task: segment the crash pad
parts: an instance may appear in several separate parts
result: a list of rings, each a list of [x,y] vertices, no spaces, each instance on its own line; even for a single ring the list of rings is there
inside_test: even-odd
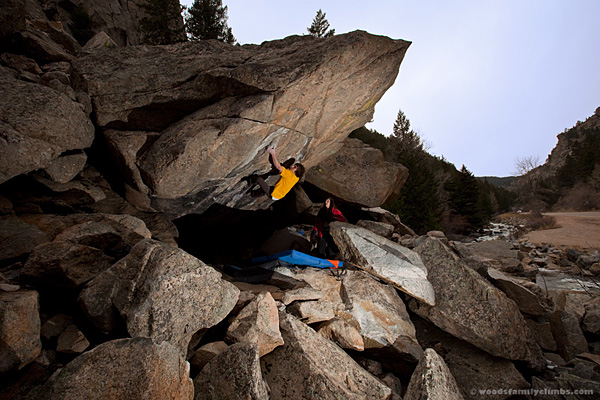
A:
[[[272,255],[254,258],[252,260],[252,264],[260,264],[274,260],[279,260],[293,265],[317,267],[318,268],[337,268],[343,266],[343,261],[323,259],[316,257],[294,250],[288,250],[288,251],[277,253]]]

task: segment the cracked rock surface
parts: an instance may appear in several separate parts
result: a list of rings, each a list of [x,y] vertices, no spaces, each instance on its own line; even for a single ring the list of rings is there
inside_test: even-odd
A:
[[[73,80],[76,88],[87,92],[92,100],[95,119],[101,130],[110,130],[112,141],[116,135],[139,136],[142,143],[135,153],[114,154],[115,163],[131,177],[127,183],[132,189],[152,197],[152,207],[178,216],[192,212],[201,213],[214,203],[237,208],[248,206],[241,178],[250,174],[269,171],[270,167],[265,149],[269,145],[276,145],[278,158],[282,161],[294,157],[308,168],[335,154],[351,131],[362,126],[372,118],[375,104],[394,82],[401,62],[410,43],[357,31],[321,40],[306,36],[294,36],[260,45],[231,46],[217,41],[205,41],[164,46],[140,46],[102,50],[73,61]]]

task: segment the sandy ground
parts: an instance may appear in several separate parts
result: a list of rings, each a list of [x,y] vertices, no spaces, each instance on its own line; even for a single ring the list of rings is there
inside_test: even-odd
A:
[[[559,228],[529,232],[525,237],[529,241],[536,244],[550,244],[556,247],[563,248],[570,247],[583,250],[600,250],[600,212],[562,212],[558,213],[549,213],[545,214],[555,218]]]

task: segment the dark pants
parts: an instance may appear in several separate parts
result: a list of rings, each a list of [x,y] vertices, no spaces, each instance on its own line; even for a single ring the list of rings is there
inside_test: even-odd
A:
[[[273,166],[272,169],[268,172],[259,176],[255,175],[251,175],[249,184],[251,185],[250,192],[252,197],[261,197],[265,195],[270,196],[273,190],[273,187],[270,187],[265,181],[269,176],[278,175],[280,174],[280,171]],[[290,158],[283,163],[282,166],[289,169],[295,162],[295,158]],[[261,189],[252,190],[252,188],[255,184],[259,185]]]
[[[334,258],[339,250],[336,245],[330,233],[328,232],[323,232],[323,236],[318,240],[317,245],[317,252],[320,258]]]
[[[268,185],[265,181],[262,176],[258,176],[255,181],[255,183],[259,185],[261,189],[253,190],[252,189],[251,196],[254,197],[261,197],[265,195],[266,195],[270,196],[273,188]]]

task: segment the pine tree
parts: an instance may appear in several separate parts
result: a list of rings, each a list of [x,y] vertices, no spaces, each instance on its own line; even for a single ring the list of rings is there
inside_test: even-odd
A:
[[[438,194],[438,185],[430,164],[431,157],[421,147],[412,145],[413,151],[400,151],[404,145],[399,137],[393,136],[387,137],[373,130],[362,127],[351,133],[350,137],[357,138],[370,145],[381,150],[384,154],[386,160],[404,165],[409,171],[409,176],[402,189],[398,198],[392,200],[382,207],[400,216],[401,220],[418,233],[423,234],[430,230],[436,230],[441,228],[441,203]],[[410,130],[410,123],[402,113],[400,119],[405,132]],[[422,143],[417,134],[413,132],[414,137],[418,143]],[[398,122],[393,130],[400,132]]]
[[[315,17],[312,22],[311,26],[307,30],[310,35],[320,38],[323,37],[329,37],[335,35],[335,29],[329,29],[330,25],[326,18],[326,13],[323,13],[321,9],[319,9]]]
[[[235,44],[236,40],[232,33],[232,29],[227,26],[227,6],[223,6],[221,0],[195,0],[193,4],[188,11],[185,24],[187,32],[191,40],[199,40],[216,39],[231,44]]]
[[[145,3],[140,5],[147,15],[141,22],[141,27],[144,43],[163,45],[186,41],[185,30],[183,24],[181,15],[183,8],[178,0],[149,0]]]
[[[80,5],[75,7],[71,13],[71,20],[72,22],[68,25],[74,38],[83,46],[93,37],[94,33],[92,29],[92,20],[90,16],[82,5]]]
[[[490,220],[494,214],[495,210],[493,198],[493,190],[490,184],[486,181],[482,182],[479,182],[479,194],[476,205],[477,211],[477,215],[482,224]]]
[[[409,169],[409,175],[397,199],[385,205],[384,208],[398,215],[405,224],[409,226],[416,232],[424,235],[427,231],[440,229],[440,214],[441,206],[437,192],[437,186],[435,178],[427,165],[424,152],[423,154],[410,156],[405,158],[402,164]]]
[[[401,137],[407,135],[410,131],[410,122],[402,110],[399,110],[393,128],[393,135],[397,137]]]
[[[399,110],[393,128],[393,138],[396,139],[397,144],[398,156],[400,158],[399,163],[404,154],[419,152],[423,152],[423,142],[417,133],[410,128],[410,122],[402,110]]]
[[[449,193],[450,197],[450,211],[452,218],[458,221],[465,221],[466,225],[459,226],[455,233],[465,234],[478,229],[484,225],[484,222],[477,206],[480,194],[477,180],[469,170],[463,165],[460,171],[457,172],[454,178],[446,185],[446,189]]]

